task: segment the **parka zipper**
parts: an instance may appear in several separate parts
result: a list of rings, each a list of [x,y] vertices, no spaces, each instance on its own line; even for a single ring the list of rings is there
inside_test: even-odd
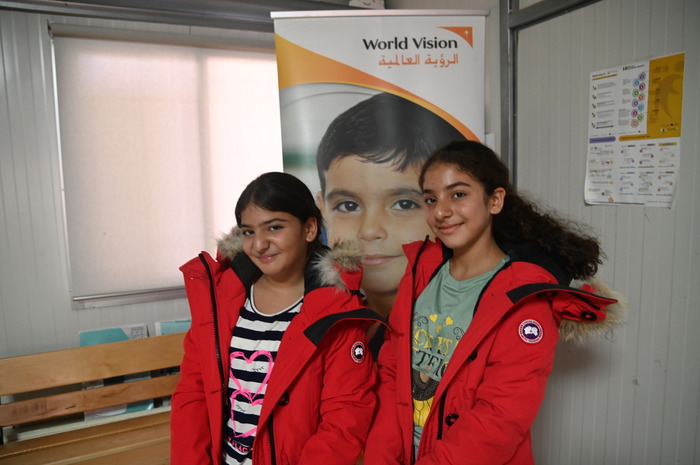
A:
[[[440,399],[438,414],[438,427],[437,438],[438,440],[442,439],[445,404],[446,396],[447,389],[446,389]]]
[[[226,388],[222,357],[220,346],[220,340],[218,320],[217,303],[213,275],[209,266],[203,254],[199,254],[199,257],[205,268],[209,279],[210,289],[210,293],[212,304],[213,323],[214,327],[215,351],[216,360],[220,377],[221,389],[221,399],[222,407],[225,407],[226,403]]]
[[[412,271],[411,275],[412,279],[411,286],[411,319],[413,319],[413,315],[415,310],[416,299],[413,299],[413,295],[415,288],[415,282],[417,273],[417,269],[420,257],[427,246],[429,242],[430,238],[427,234],[416,255],[412,267]],[[418,450],[411,442],[411,457],[410,464],[415,464],[417,457]],[[437,271],[437,269],[433,274],[430,279],[432,279]]]
[[[274,420],[273,416],[275,415],[271,411],[268,421],[269,439],[269,443],[271,458],[271,464],[276,465],[277,463],[276,459],[276,455],[274,435]]]

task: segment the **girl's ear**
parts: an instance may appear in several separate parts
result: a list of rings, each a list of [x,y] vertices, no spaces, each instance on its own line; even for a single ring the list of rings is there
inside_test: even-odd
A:
[[[311,217],[305,222],[304,227],[305,240],[310,243],[314,241],[317,237],[319,232],[318,229],[318,223],[317,218]]]
[[[489,212],[493,215],[500,213],[503,208],[506,192],[504,188],[500,187],[494,190],[489,199]]]

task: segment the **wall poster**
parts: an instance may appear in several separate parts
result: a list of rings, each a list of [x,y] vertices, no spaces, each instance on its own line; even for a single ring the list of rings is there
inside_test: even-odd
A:
[[[684,68],[684,53],[678,54],[594,72],[590,76],[589,114],[587,168],[585,184],[585,201],[590,204],[622,204],[670,207],[673,201],[680,163],[681,133]]]

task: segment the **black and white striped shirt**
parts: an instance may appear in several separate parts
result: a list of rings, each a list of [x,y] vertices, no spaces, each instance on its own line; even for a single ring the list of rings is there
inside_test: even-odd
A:
[[[299,314],[302,298],[291,306],[273,315],[263,314],[254,307],[253,288],[251,288],[251,298],[246,300],[233,331],[229,353],[230,365],[227,395],[229,410],[223,414],[227,419],[224,427],[223,454],[225,463],[239,465],[252,465],[252,447],[267,385],[282,337],[295,315]]]

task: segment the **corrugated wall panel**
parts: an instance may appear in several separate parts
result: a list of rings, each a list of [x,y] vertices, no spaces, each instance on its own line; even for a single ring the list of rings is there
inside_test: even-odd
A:
[[[630,313],[627,325],[609,340],[602,340],[583,348],[560,344],[554,371],[548,386],[548,394],[534,430],[535,451],[538,464],[700,464],[699,438],[700,380],[700,246],[698,174],[700,83],[700,3],[695,0],[606,0],[526,29],[519,34],[517,175],[519,188],[569,217],[590,224],[601,239],[609,258],[599,273],[629,298]],[[583,200],[587,136],[588,78],[591,71],[680,52],[686,52],[681,172],[674,205],[671,209],[628,206],[586,206]]]
[[[114,24],[122,28],[135,27],[130,23],[76,18],[65,18],[0,10],[0,190],[1,198],[0,223],[0,357],[37,352],[78,345],[78,331],[145,322],[153,332],[156,321],[187,317],[188,311],[184,299],[108,308],[75,311],[71,307],[67,251],[65,237],[53,85],[51,47],[47,26],[49,20],[85,25],[99,25]],[[183,26],[155,25],[154,29],[181,32],[191,30]]]
[[[54,195],[52,191],[55,185],[51,176],[50,151],[46,144],[56,140],[51,105],[44,86],[34,80],[42,78],[42,67],[50,66],[50,60],[46,60],[41,48],[34,48],[39,40],[34,40],[35,25],[27,21],[16,21],[14,15],[2,15],[1,27],[5,88],[5,110],[9,116],[2,142],[3,212],[7,235],[5,244],[8,263],[4,268],[2,284],[3,306],[13,310],[4,313],[6,325],[3,329],[9,350],[28,350],[37,340],[37,334],[42,334],[46,344],[55,344],[55,314],[44,311],[55,302],[56,276],[46,276],[61,262],[53,238],[57,237]]]

